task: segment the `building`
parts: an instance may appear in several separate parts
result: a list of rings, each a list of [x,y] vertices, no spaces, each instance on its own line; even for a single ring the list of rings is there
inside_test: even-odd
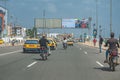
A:
[[[16,26],[18,25],[14,26],[12,25],[14,24],[8,24],[6,28],[7,32],[7,37],[14,37],[18,36],[21,37],[25,37],[26,35],[26,28],[25,28],[21,26]]]
[[[4,8],[0,6],[0,38],[2,38],[4,33],[5,34],[8,32],[5,32],[5,28],[7,24],[7,10]]]

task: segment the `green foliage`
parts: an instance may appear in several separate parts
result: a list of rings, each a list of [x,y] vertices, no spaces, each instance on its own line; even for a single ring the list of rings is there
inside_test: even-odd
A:
[[[30,37],[31,38],[32,38],[36,37],[37,33],[37,29],[34,27],[31,29],[27,29],[26,31],[26,35]]]

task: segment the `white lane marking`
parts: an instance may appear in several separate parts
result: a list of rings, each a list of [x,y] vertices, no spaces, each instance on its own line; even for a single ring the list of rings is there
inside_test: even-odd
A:
[[[0,54],[0,56],[4,56],[10,54],[11,54],[22,51],[23,50],[19,50],[17,51],[10,52],[8,53],[4,53]]]
[[[84,52],[85,54],[89,54],[85,51]]]
[[[38,62],[36,61],[32,63],[27,66],[28,68],[32,66]]]
[[[81,48],[80,49],[81,51]]]
[[[104,67],[104,65],[103,65],[98,61],[95,62],[102,67]]]
[[[51,50],[49,48],[48,53],[51,53]]]

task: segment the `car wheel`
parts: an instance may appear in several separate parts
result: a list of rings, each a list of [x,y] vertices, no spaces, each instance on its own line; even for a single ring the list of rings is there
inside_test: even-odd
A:
[[[25,51],[27,50],[23,49],[23,53],[27,52]]]

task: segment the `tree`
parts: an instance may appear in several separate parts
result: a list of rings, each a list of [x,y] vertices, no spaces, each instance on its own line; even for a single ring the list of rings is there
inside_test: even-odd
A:
[[[32,29],[27,29],[26,31],[26,35],[31,38],[36,38],[37,36],[37,30],[34,26]]]
[[[34,37],[32,29],[27,29],[26,31],[26,35],[31,38],[33,38]]]
[[[38,37],[37,36],[37,28],[35,27],[34,26],[32,30],[34,38]]]

